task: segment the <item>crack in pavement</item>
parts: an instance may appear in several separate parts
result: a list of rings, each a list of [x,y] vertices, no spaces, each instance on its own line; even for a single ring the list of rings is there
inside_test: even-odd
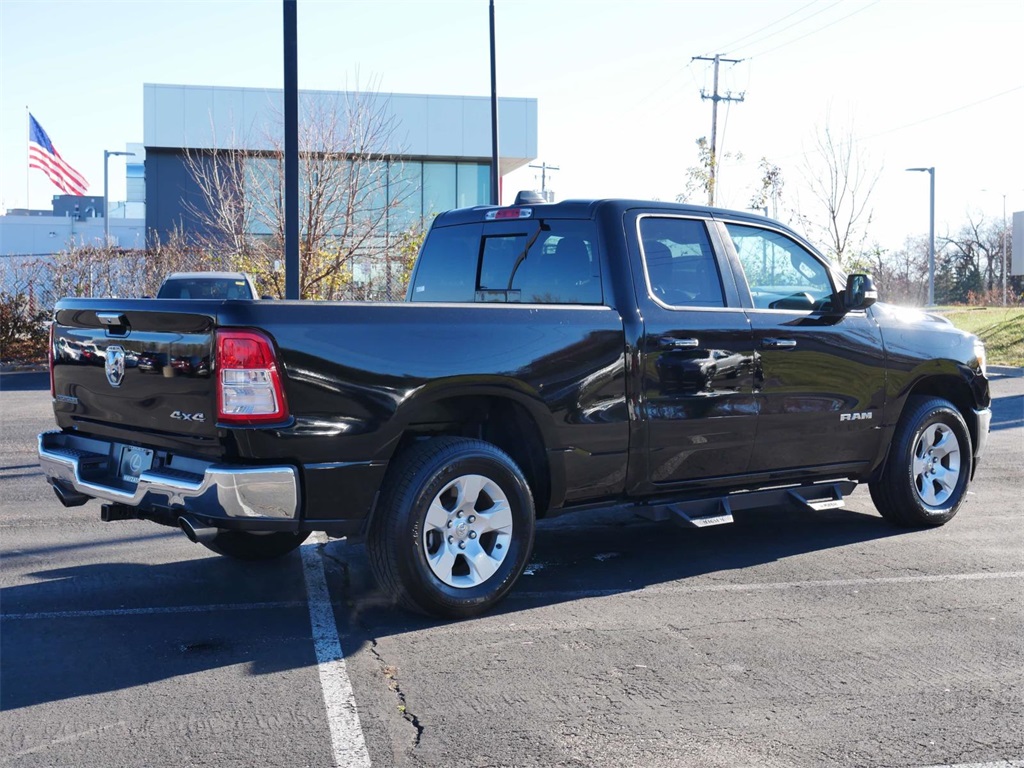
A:
[[[399,703],[398,708],[404,719],[410,723],[416,730],[416,734],[413,745],[413,749],[419,746],[425,729],[415,714],[408,709],[405,695],[398,681],[398,667],[388,665],[378,649],[378,643],[376,639],[371,639],[369,649],[380,666],[382,674],[388,681],[388,687],[396,696]]]

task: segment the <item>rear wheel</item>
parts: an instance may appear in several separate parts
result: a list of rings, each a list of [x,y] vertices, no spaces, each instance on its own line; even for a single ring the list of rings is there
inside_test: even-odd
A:
[[[201,543],[213,552],[237,559],[254,561],[278,558],[292,551],[301,545],[311,532],[253,532],[222,530],[210,541]]]
[[[969,433],[960,412],[946,399],[927,397],[912,397],[908,401],[896,431],[890,452],[880,478],[869,485],[872,500],[883,517],[897,525],[908,527],[941,526],[954,517],[966,498],[972,466],[972,447]]]
[[[380,586],[397,602],[414,611],[446,618],[466,618],[488,610],[505,596],[524,569],[532,551],[534,532],[534,506],[530,489],[520,469],[509,456],[492,444],[472,439],[441,437],[414,444],[393,462],[367,537],[371,566]]]

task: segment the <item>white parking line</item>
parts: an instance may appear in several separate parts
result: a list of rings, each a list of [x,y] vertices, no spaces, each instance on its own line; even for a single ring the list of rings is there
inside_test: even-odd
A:
[[[325,577],[320,547],[328,541],[323,533],[315,533],[301,548],[307,591],[310,618],[319,674],[331,737],[335,765],[339,768],[370,768],[370,761],[360,723],[353,691],[349,680]]]
[[[928,768],[1024,768],[1024,760],[1014,760],[1001,760],[993,762],[962,764],[945,764],[926,767]]]

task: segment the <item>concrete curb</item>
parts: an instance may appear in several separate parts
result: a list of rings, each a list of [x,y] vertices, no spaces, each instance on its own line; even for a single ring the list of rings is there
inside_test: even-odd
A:
[[[995,375],[1003,377],[1018,378],[1024,377],[1024,368],[1008,366],[988,365],[987,368],[988,375]]]

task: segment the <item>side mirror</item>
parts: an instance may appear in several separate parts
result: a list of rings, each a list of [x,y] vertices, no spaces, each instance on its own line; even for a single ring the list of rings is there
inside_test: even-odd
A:
[[[877,291],[870,275],[862,273],[856,273],[848,276],[843,296],[843,311],[865,309],[877,302]]]

